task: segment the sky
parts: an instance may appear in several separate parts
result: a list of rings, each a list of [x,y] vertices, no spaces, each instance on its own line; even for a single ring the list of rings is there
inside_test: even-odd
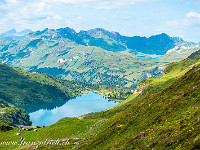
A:
[[[0,34],[14,28],[18,31],[26,29],[30,29],[34,31],[41,30],[46,28],[55,29],[67,27],[73,28],[78,32],[81,30],[87,30],[97,28],[103,28],[110,31],[114,31],[126,36],[144,36],[148,37],[157,34],[166,33],[171,36],[181,37],[187,41],[200,42],[200,0],[0,0]]]

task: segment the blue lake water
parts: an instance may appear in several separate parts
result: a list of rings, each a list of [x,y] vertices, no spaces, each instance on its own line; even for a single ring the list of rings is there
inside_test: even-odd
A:
[[[23,106],[19,107],[24,109],[28,112],[30,116],[30,120],[32,121],[32,126],[47,126],[51,125],[55,123],[62,118],[67,117],[78,117],[91,112],[97,112],[102,111],[108,109],[117,104],[119,103],[117,102],[111,101],[108,99],[104,98],[104,96],[97,94],[93,92],[89,92],[88,94],[85,94],[69,100],[68,101],[64,101],[54,102],[42,104],[38,104]]]

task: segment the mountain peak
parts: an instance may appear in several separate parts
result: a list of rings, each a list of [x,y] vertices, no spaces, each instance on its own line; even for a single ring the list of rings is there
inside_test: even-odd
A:
[[[66,27],[64,28],[60,28],[56,30],[60,32],[65,32],[76,33],[76,31],[72,28]]]
[[[30,32],[34,32],[30,29],[26,29],[21,31],[17,34],[29,34]]]
[[[6,32],[4,33],[9,34],[15,34],[17,31],[14,29],[12,29]]]
[[[149,37],[149,39],[154,38],[171,38],[168,34],[164,33],[160,33],[162,34],[153,35]]]
[[[20,32],[18,32],[14,29],[12,29],[4,33],[0,34],[0,39],[5,39],[9,41],[15,40],[19,40],[24,38],[25,36],[31,32],[33,31],[29,29],[24,30]]]

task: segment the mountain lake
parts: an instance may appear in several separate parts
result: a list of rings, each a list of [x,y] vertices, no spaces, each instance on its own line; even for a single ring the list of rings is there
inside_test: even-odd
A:
[[[55,123],[59,120],[65,117],[77,117],[93,112],[98,112],[103,111],[112,107],[118,104],[118,102],[112,101],[108,99],[103,96],[93,92],[89,92],[88,94],[83,94],[85,95],[78,96],[69,100],[39,104],[35,104],[31,105],[21,106],[19,107],[26,110],[30,116],[30,120],[32,121],[32,126],[47,126],[51,125]]]

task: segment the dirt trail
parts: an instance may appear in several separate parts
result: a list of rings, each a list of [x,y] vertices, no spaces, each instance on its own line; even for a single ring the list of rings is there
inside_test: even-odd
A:
[[[99,120],[99,121],[92,125],[87,133],[90,133],[92,131],[93,127],[94,126],[100,122],[104,120]]]

